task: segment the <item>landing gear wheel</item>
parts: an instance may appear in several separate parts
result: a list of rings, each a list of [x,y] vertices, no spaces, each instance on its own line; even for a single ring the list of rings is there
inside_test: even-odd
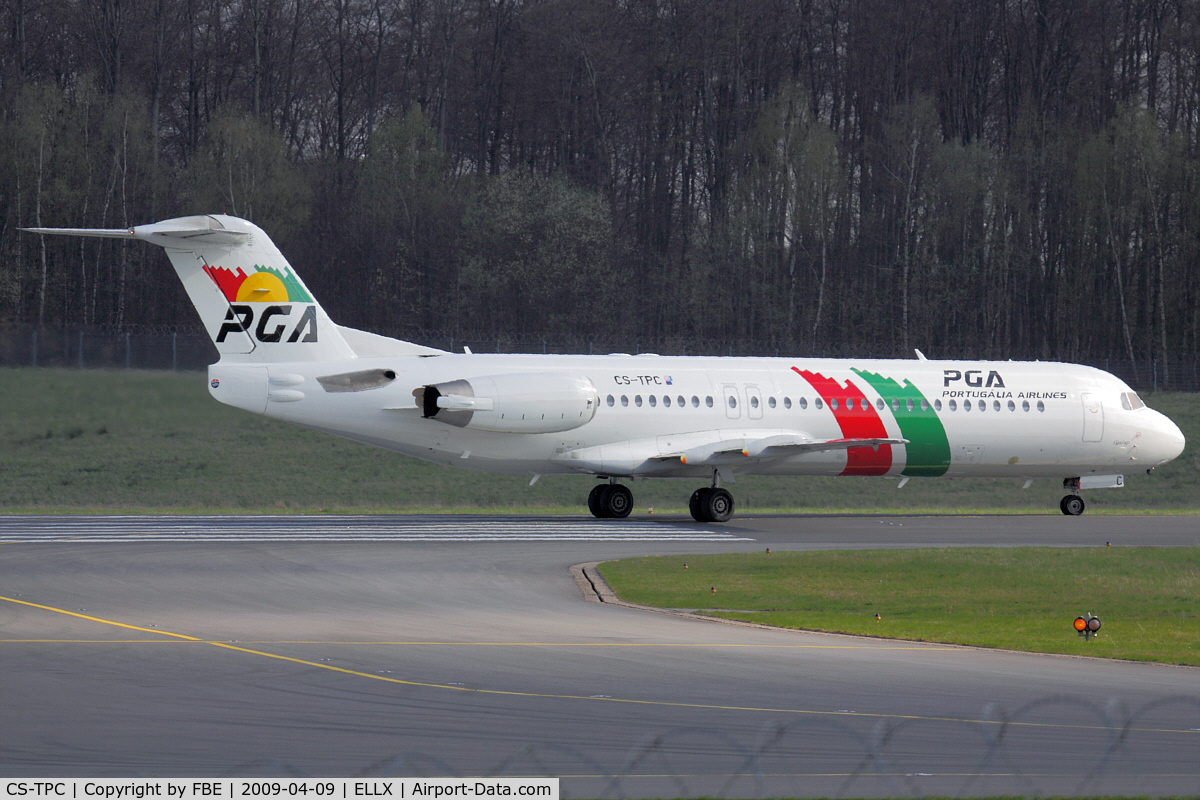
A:
[[[714,522],[724,522],[729,520],[734,512],[734,501],[731,494],[727,490],[719,488],[709,490],[707,495],[704,499],[703,506],[706,518]]]
[[[1060,508],[1064,515],[1074,516],[1078,516],[1082,514],[1086,507],[1083,499],[1077,495],[1066,495],[1060,502]]]
[[[594,517],[599,518],[605,518],[604,508],[602,502],[602,497],[604,490],[608,488],[608,484],[597,484],[589,494],[587,503],[589,510]]]
[[[691,496],[689,503],[689,510],[693,519],[699,522],[709,522],[714,521],[705,515],[705,500],[711,489],[704,487],[696,490]]]
[[[633,499],[631,491],[623,485],[617,484],[611,484],[605,487],[600,499],[600,504],[608,518],[626,518],[630,513],[633,506]]]

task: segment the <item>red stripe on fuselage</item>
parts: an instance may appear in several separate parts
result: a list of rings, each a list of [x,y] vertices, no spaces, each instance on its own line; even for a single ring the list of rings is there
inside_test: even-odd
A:
[[[794,367],[794,371],[810,383],[833,413],[841,429],[843,437],[848,439],[867,438],[887,438],[886,428],[874,407],[867,402],[864,394],[852,381],[847,380],[844,388],[837,380]],[[847,449],[847,464],[841,475],[881,476],[887,473],[892,465],[891,445],[881,445],[877,448],[860,447]]]

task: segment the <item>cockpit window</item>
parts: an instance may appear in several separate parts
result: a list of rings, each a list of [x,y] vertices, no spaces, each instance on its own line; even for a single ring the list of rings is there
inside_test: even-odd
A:
[[[1145,407],[1144,403],[1135,392],[1126,392],[1121,394],[1121,401],[1122,407],[1126,410],[1136,410]]]

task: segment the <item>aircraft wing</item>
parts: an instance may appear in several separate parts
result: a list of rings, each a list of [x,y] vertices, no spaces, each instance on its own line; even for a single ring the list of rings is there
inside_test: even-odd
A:
[[[780,458],[814,452],[838,450],[866,447],[878,448],[883,445],[897,445],[908,444],[909,440],[901,438],[845,438],[821,440],[800,438],[784,435],[767,437],[753,442],[744,449],[743,455],[752,458],[769,459]]]
[[[738,468],[815,452],[908,443],[902,438],[860,438],[818,439],[803,431],[780,429],[767,430],[727,429],[689,432],[635,440],[629,440],[567,451],[555,456],[554,460],[574,471],[614,475],[651,475],[692,474],[696,468]]]
[[[679,451],[659,454],[651,459],[660,462],[678,459],[680,463],[691,466],[736,464],[741,463],[747,458],[770,460],[823,451],[844,450],[860,447],[907,444],[908,440],[901,438],[856,438],[816,439],[803,432],[794,432],[769,435],[728,438]]]

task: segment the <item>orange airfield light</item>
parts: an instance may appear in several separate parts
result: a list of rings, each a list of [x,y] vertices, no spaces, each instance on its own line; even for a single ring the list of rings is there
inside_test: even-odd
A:
[[[1089,639],[1099,631],[1101,627],[1101,620],[1089,612],[1086,617],[1078,617],[1074,620],[1073,627],[1078,633],[1086,639]]]

